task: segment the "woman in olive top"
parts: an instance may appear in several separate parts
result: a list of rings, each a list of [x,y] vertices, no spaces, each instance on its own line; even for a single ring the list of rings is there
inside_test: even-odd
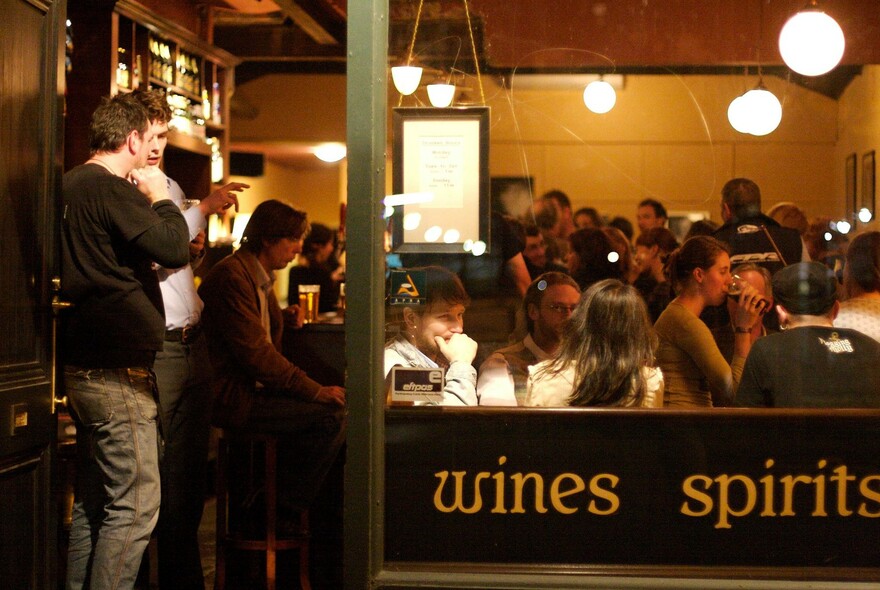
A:
[[[682,246],[671,254],[667,264],[667,273],[677,295],[654,324],[659,340],[657,362],[665,378],[664,406],[676,408],[724,406],[732,403],[751,344],[750,329],[763,312],[761,295],[750,285],[743,286],[734,320],[735,332],[734,357],[729,366],[717,346],[708,327],[699,318],[705,306],[719,305],[724,302],[732,281],[729,253],[725,244],[711,237],[699,236],[687,240]]]

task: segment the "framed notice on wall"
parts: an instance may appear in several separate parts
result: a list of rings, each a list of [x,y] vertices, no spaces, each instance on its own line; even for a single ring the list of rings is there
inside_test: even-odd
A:
[[[847,215],[856,218],[859,209],[857,191],[857,155],[853,153],[846,158],[845,167],[845,188]]]
[[[465,108],[398,108],[393,111],[393,194],[386,199],[386,204],[394,208],[391,216],[392,248],[398,252],[460,253],[476,242],[488,243],[490,223],[488,157],[489,135],[489,107],[469,107]]]
[[[875,153],[873,150],[864,154],[862,158],[862,191],[859,209],[867,209],[873,216],[875,204]]]

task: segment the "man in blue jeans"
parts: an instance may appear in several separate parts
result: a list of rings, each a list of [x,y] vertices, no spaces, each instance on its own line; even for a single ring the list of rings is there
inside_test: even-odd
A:
[[[169,198],[167,179],[159,169],[146,167],[148,155],[159,139],[144,107],[127,93],[103,101],[93,115],[89,136],[90,160],[63,175],[62,190],[64,206],[62,225],[62,297],[74,304],[63,317],[62,338],[65,390],[77,428],[77,482],[69,544],[67,589],[98,588],[105,590],[133,587],[144,550],[157,520],[160,499],[158,453],[156,383],[152,368],[156,352],[162,349],[165,331],[162,298],[153,262],[173,268],[189,262],[188,230],[180,211]]]

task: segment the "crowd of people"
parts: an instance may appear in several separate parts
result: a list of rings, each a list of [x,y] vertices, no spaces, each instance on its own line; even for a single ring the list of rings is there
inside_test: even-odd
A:
[[[303,316],[297,304],[282,309],[273,287],[276,273],[299,261],[290,273],[290,284],[321,284],[321,311],[334,308],[341,278],[333,263],[335,233],[283,201],[265,200],[252,212],[238,251],[212,266],[196,291],[193,272],[205,253],[205,216],[236,206],[245,184],[227,183],[186,211],[182,189],[161,171],[171,114],[161,91],[136,91],[105,99],[92,116],[89,160],[63,175],[62,296],[74,305],[62,317],[64,387],[77,429],[78,475],[69,545],[67,588],[133,587],[150,535],[157,529],[160,588],[203,588],[197,533],[204,499],[210,425],[235,431],[269,433],[279,437],[279,518],[293,520],[311,505],[329,473],[345,459],[346,393],[342,387],[317,383],[281,352],[282,331],[302,327]],[[565,192],[553,190],[537,201],[526,220],[512,220],[494,211],[489,255],[400,256],[403,266],[424,280],[421,297],[390,300],[384,370],[388,382],[395,367],[441,370],[445,377],[434,405],[495,406],[690,408],[738,405],[768,407],[880,407],[880,231],[861,232],[846,248],[832,241],[791,202],[762,213],[760,189],[748,178],[727,181],[721,192],[722,227],[696,223],[681,244],[670,229],[664,204],[648,198],[637,205],[638,236],[624,217],[606,221],[593,207],[574,210]],[[521,324],[507,344],[479,354],[482,344],[466,334],[464,321],[472,296],[518,299]]]
[[[537,200],[526,218],[505,220],[521,234],[521,251],[532,280],[520,302],[524,329],[514,330],[508,344],[489,351],[477,350],[495,343],[475,342],[465,335],[464,318],[468,300],[465,281],[439,257],[431,265],[410,269],[427,274],[427,298],[417,302],[395,301],[388,307],[389,316],[413,318],[411,325],[393,321],[385,358],[386,381],[395,366],[442,368],[457,394],[419,403],[443,405],[637,407],[683,409],[734,406],[759,407],[880,407],[880,231],[862,231],[851,243],[824,218],[808,222],[805,213],[793,203],[780,203],[763,213],[760,188],[749,178],[734,178],[722,186],[720,204],[722,223],[695,222],[681,241],[669,228],[666,207],[656,199],[646,199],[637,205],[638,236],[620,217],[607,222],[593,207],[573,211],[568,195],[555,189]],[[459,347],[444,344],[468,341],[467,354]],[[429,332],[413,332],[413,327],[433,325]],[[404,359],[399,352],[403,344],[409,352]]]

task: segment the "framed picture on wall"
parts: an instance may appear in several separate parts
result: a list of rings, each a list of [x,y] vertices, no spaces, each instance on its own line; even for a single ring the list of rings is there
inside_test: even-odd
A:
[[[463,108],[397,108],[393,110],[393,194],[385,200],[394,210],[391,217],[393,251],[400,252],[462,253],[467,245],[480,241],[488,245],[490,228],[490,184],[488,160],[489,138],[489,107],[467,107]]]
[[[862,190],[861,199],[859,205],[859,210],[863,209],[867,209],[873,217],[875,204],[875,151],[866,152],[862,157]]]
[[[845,188],[847,215],[857,219],[858,208],[857,179],[857,157],[856,153],[852,153],[846,158],[845,165]]]

